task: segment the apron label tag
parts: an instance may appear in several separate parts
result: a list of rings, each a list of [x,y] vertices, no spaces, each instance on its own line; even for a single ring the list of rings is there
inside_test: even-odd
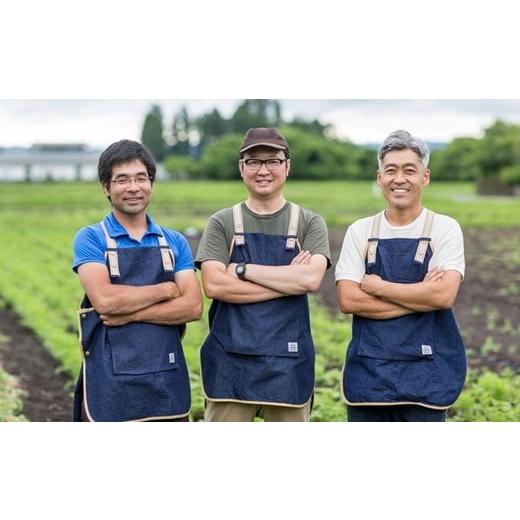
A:
[[[288,342],[288,351],[291,352],[298,352],[298,343],[296,342]]]
[[[422,355],[432,355],[432,349],[430,345],[422,345]]]
[[[171,364],[175,363],[175,353],[169,353],[169,361]]]

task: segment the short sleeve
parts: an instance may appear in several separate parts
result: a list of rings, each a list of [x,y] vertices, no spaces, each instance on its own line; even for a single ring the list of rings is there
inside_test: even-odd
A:
[[[175,257],[175,263],[174,274],[180,271],[189,269],[193,270],[195,267],[193,261],[191,250],[188,242],[186,238],[180,233],[176,233],[175,238],[177,253],[178,253]]]
[[[323,218],[319,215],[313,215],[310,221],[302,242],[302,249],[309,251],[312,255],[321,254],[327,258],[328,263],[327,268],[329,268],[331,264],[330,257],[330,251],[327,226]]]
[[[100,238],[93,227],[84,227],[75,235],[73,246],[73,263],[72,267],[73,271],[77,273],[79,266],[86,263],[99,263],[106,265],[105,257],[106,245]]]
[[[226,235],[223,223],[213,215],[208,221],[208,222],[201,238],[195,260],[195,265],[198,269],[203,262],[209,260],[216,260],[221,262],[225,265],[228,265],[230,260],[230,255],[228,245],[226,239]]]
[[[335,277],[336,281],[343,280],[349,280],[358,283],[360,283],[365,273],[364,252],[365,242],[356,230],[355,223],[348,228],[343,241],[342,247],[335,272]]]
[[[454,270],[459,272],[463,278],[465,274],[464,244],[462,231],[459,224],[453,219],[449,219],[441,229],[439,236],[434,242],[432,239],[433,253],[429,266],[430,271],[433,267],[438,267],[444,270]]]

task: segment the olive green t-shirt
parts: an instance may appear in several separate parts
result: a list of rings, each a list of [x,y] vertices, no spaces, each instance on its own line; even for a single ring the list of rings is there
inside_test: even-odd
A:
[[[200,268],[201,263],[207,260],[217,260],[228,266],[230,259],[230,250],[234,233],[233,208],[225,208],[212,215],[209,219],[200,242],[195,260],[196,267]],[[327,228],[324,219],[316,213],[300,207],[300,214],[297,234],[298,240],[302,250],[306,250],[313,254],[323,254],[327,259],[327,268],[330,267],[330,253]],[[260,215],[251,211],[245,203],[241,203],[244,229],[245,233],[261,233],[269,235],[287,235],[290,217],[290,205],[288,201],[280,210],[272,214]]]

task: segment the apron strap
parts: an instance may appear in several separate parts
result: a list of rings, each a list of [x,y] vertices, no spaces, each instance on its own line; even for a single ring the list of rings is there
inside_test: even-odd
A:
[[[297,240],[298,224],[299,226],[300,209],[298,205],[291,203],[291,211],[289,224],[287,233],[286,250],[294,250],[296,246]]]
[[[108,258],[110,274],[111,277],[120,277],[117,249],[117,242],[109,235],[105,225],[104,221],[101,221],[100,224],[104,234],[107,246],[107,250],[104,257]]]
[[[374,216],[372,226],[370,238],[368,240],[368,246],[366,256],[368,265],[374,265],[376,262],[376,256],[379,236],[380,230],[380,225],[383,213],[381,212]]]
[[[415,263],[423,264],[427,250],[428,246],[431,241],[431,232],[433,220],[435,213],[429,210],[426,210],[427,212],[426,218],[424,226],[421,237],[419,242],[414,260]]]
[[[233,206],[234,235],[233,239],[232,248],[234,243],[234,245],[243,246],[245,242],[244,235],[243,217],[242,214],[241,203],[237,203],[237,204]]]
[[[174,272],[175,260],[173,253],[166,240],[163,234],[160,234],[158,238],[164,272]],[[162,228],[160,232],[162,233]]]

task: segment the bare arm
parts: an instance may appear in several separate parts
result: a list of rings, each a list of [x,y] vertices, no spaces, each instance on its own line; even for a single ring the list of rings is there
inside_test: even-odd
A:
[[[256,303],[286,296],[285,294],[273,290],[251,282],[241,280],[237,278],[234,272],[228,272],[226,266],[221,262],[214,260],[209,260],[202,263],[201,268],[204,291],[208,298],[217,299],[224,302],[241,304],[250,303]]]
[[[413,311],[397,304],[385,301],[381,299],[370,295],[363,291],[358,283],[348,280],[339,280],[337,283],[337,294],[340,311],[346,314],[355,314],[367,318],[384,320],[385,319],[396,318],[413,312]]]
[[[104,314],[100,316],[106,326],[117,326],[124,325],[130,322],[145,322],[163,325],[175,325],[182,324],[200,319],[203,308],[200,286],[194,271],[190,270],[183,270],[175,275],[175,280],[180,292],[180,296],[174,299],[164,302],[154,304],[148,307],[129,314],[117,315]]]
[[[312,255],[306,251],[302,251],[298,257],[304,256],[307,261],[299,262],[294,262],[286,266],[270,266],[254,264],[248,264],[246,270],[246,279],[254,283],[288,295],[297,295],[317,291],[319,288],[327,267],[327,260],[325,256],[320,254]],[[230,268],[234,268],[234,264],[230,264]]]
[[[154,285],[140,286],[119,285],[111,284],[107,267],[98,263],[87,263],[81,265],[78,269],[79,278],[91,303],[100,314],[128,314],[148,307],[157,303],[171,300],[179,296],[179,291],[175,282],[167,282]]]
[[[378,275],[365,275],[360,285],[361,289],[368,294],[394,304],[401,305],[417,312],[425,312],[452,308],[460,286],[461,276],[457,271],[450,270],[446,271],[435,269],[428,273],[422,282],[407,284],[389,282],[382,280]]]

